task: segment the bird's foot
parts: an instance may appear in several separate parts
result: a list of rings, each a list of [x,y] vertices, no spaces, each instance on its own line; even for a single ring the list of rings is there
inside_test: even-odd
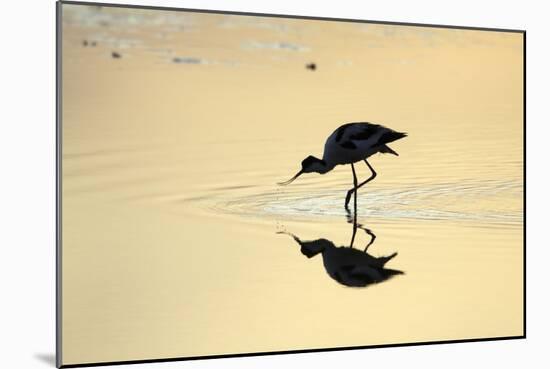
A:
[[[346,214],[346,218],[348,223],[353,223],[354,217],[351,211],[347,205],[345,208]]]
[[[347,193],[345,201],[345,208],[349,213],[349,203],[351,199],[351,195],[353,194],[353,190],[349,190]]]

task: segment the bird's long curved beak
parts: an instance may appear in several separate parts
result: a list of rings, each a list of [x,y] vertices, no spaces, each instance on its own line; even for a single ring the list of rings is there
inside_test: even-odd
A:
[[[288,180],[284,182],[279,182],[278,185],[287,185],[291,183],[302,174],[303,174],[303,170],[300,170],[295,176]]]
[[[296,241],[300,243],[301,241],[298,237],[293,234],[289,232],[283,231],[279,231],[275,233],[278,234],[284,234],[290,236]]]

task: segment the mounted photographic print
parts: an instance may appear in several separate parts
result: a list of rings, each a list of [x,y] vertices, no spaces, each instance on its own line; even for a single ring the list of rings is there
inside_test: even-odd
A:
[[[255,14],[66,2],[58,2],[58,229],[57,364],[64,367],[344,349],[525,337],[524,238],[525,155],[524,102],[524,31]]]

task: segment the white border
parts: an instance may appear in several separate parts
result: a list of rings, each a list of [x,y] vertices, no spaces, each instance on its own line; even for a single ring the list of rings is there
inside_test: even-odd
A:
[[[0,184],[0,246],[3,252],[0,258],[0,286],[2,293],[0,321],[0,337],[3,343],[2,366],[14,368],[53,367],[52,356],[55,351],[55,302],[54,298],[55,272],[55,166],[55,93],[55,5],[53,0],[34,0],[4,3],[1,14],[2,78],[0,82],[3,94],[0,122],[1,177]],[[550,332],[547,275],[550,245],[543,229],[547,226],[548,184],[546,173],[550,167],[544,151],[550,120],[548,114],[549,58],[548,19],[543,2],[529,1],[405,1],[390,0],[373,2],[344,0],[327,2],[272,0],[261,2],[249,0],[155,1],[127,0],[133,4],[300,15],[469,26],[527,29],[527,40],[528,224],[528,313],[527,340],[409,347],[336,352],[133,365],[132,368],[278,368],[292,365],[308,367],[337,368],[348,365],[418,368],[470,368],[487,367],[514,368],[533,365],[543,367],[548,360],[546,354]],[[127,2],[111,0],[111,4]]]

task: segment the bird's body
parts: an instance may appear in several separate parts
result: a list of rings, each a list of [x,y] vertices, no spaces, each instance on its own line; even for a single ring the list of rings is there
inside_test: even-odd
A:
[[[337,129],[327,138],[324,149],[323,160],[329,165],[335,165],[350,164],[364,160],[378,152],[398,155],[385,144],[406,136],[406,134],[398,132],[380,125],[368,123],[349,123],[341,126]]]
[[[289,180],[280,184],[285,185],[290,183],[303,173],[310,173],[314,172],[324,174],[330,171],[337,165],[351,164],[354,178],[354,188],[348,191],[346,198],[345,206],[347,209],[351,194],[356,193],[357,189],[375,177],[376,173],[366,159],[376,153],[389,153],[395,155],[399,155],[386,144],[407,136],[406,133],[398,132],[381,125],[364,122],[346,123],[336,129],[327,139],[324,146],[323,159],[319,159],[313,156],[309,156],[302,161],[302,170]],[[364,161],[370,169],[372,173],[371,177],[358,185],[353,163]]]
[[[308,258],[312,258],[318,254],[322,255],[324,268],[329,276],[340,284],[350,287],[366,287],[372,284],[383,282],[396,275],[403,274],[403,271],[385,268],[386,263],[395,257],[397,253],[386,256],[375,257],[367,253],[367,250],[361,251],[350,246],[337,246],[331,241],[323,238],[310,241],[304,241],[291,233],[283,232],[278,232],[290,235],[301,247],[301,253]]]
[[[376,257],[372,256],[365,252],[352,248],[344,246],[337,247],[333,246],[322,253],[323,259],[323,264],[328,275],[339,283],[351,287],[365,287],[374,283],[379,283],[399,274],[404,274],[400,270],[386,269],[384,265],[398,254],[394,253],[388,256]]]

